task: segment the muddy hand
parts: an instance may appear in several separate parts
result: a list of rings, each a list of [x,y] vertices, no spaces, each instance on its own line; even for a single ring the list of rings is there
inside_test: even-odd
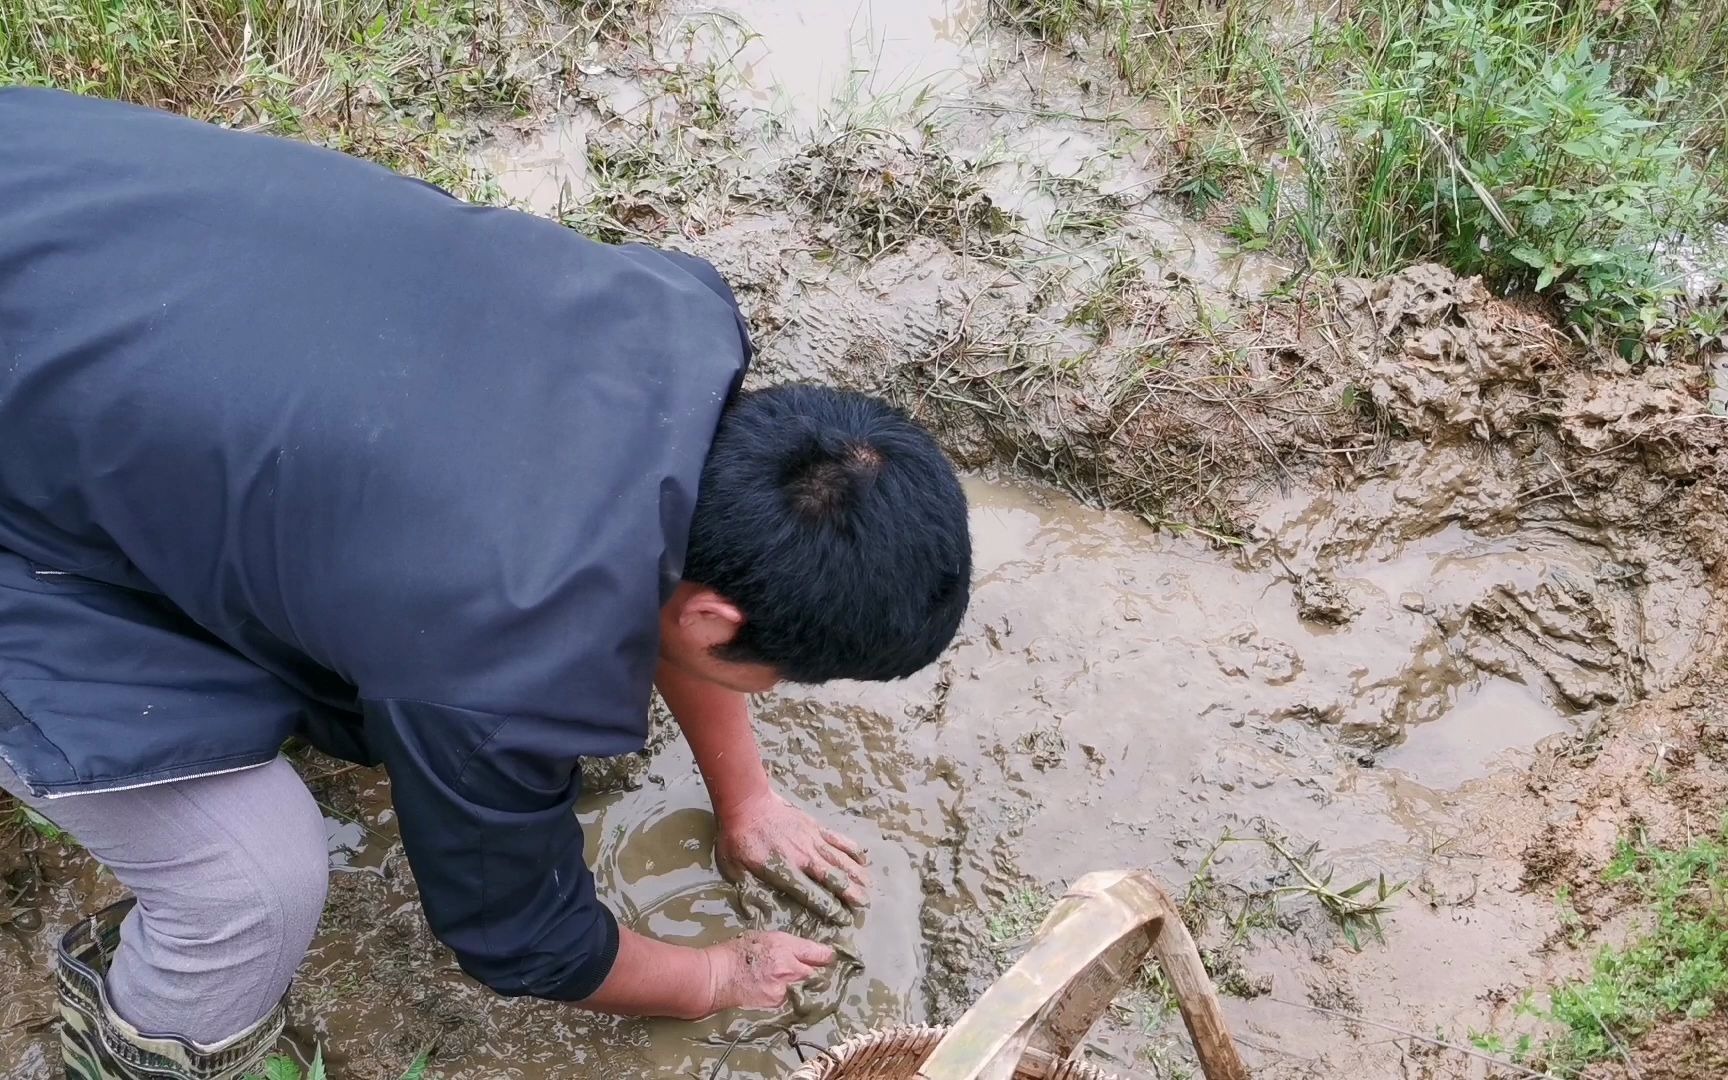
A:
[[[716,850],[720,868],[730,881],[738,882],[749,876],[760,879],[835,925],[847,922],[847,908],[866,904],[869,882],[866,853],[857,843],[844,836],[822,828],[813,818],[771,791],[734,810],[721,824]]]
[[[780,932],[749,932],[733,940],[710,948],[713,1011],[732,1009],[777,1009],[786,1003],[790,991],[834,962],[837,953],[827,946]]]

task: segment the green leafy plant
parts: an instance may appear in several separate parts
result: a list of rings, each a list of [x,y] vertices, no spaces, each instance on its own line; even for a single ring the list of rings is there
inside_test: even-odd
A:
[[[250,1074],[243,1080],[327,1080],[327,1074],[320,1049],[315,1055],[311,1064],[303,1069],[295,1059],[280,1055],[272,1056],[266,1061],[262,1072]],[[402,1075],[400,1080],[424,1080],[428,1068],[430,1051],[422,1051]]]
[[[1334,226],[1339,253],[1350,270],[1376,271],[1431,258],[1465,273],[1481,273],[1498,285],[1553,295],[1578,324],[1633,352],[1651,316],[1676,290],[1653,258],[1663,238],[1698,234],[1724,212],[1721,194],[1695,166],[1696,155],[1661,118],[1678,94],[1673,81],[1661,76],[1634,97],[1587,32],[1555,48],[1552,5],[1476,0],[1437,0],[1419,14],[1396,23],[1380,64],[1365,68],[1340,111],[1344,134],[1331,160],[1311,153],[1309,163],[1341,179]]]
[[[1429,260],[1484,277],[1501,290],[1534,292],[1552,300],[1583,334],[1635,361],[1696,348],[1685,319],[1674,316],[1682,280],[1667,252],[1728,219],[1728,163],[1720,153],[1728,122],[1728,7],[1708,0],[1624,0],[1602,5],[1561,0],[1350,0],[1305,24],[1265,0],[1112,0],[1094,5],[1030,0],[1003,5],[1005,18],[1077,35],[1113,59],[1130,88],[1164,95],[1178,136],[1170,189],[1203,216],[1222,200],[1238,199],[1225,230],[1242,249],[1305,259],[1321,269],[1373,276]],[[1194,148],[1223,145],[1248,129],[1266,146],[1281,130],[1289,175],[1244,193],[1223,182],[1224,168]],[[1197,125],[1203,115],[1216,127],[1211,137]]]
[[[1010,893],[999,907],[990,914],[987,925],[987,931],[993,945],[999,949],[1006,950],[1022,944],[1035,933],[1055,904],[1055,898],[1043,891],[1029,887],[1021,887]]]
[[[51,821],[29,807],[20,806],[17,811],[18,818],[24,825],[43,839],[53,842],[63,842],[70,841],[70,836]]]
[[[278,1055],[270,1057],[265,1063],[262,1073],[249,1074],[244,1080],[326,1080],[326,1072],[321,1052],[316,1054],[312,1063],[303,1072],[299,1063],[289,1057]]]
[[[1239,249],[1246,252],[1266,251],[1273,244],[1273,213],[1263,205],[1245,205],[1239,208],[1238,219],[1226,229],[1226,235],[1237,242]]]
[[[1236,946],[1250,928],[1275,924],[1279,899],[1304,895],[1318,904],[1338,925],[1343,938],[1359,951],[1365,931],[1383,941],[1382,916],[1390,912],[1409,883],[1389,881],[1383,871],[1342,888],[1334,887],[1336,867],[1321,865],[1318,843],[1296,849],[1263,821],[1256,821],[1254,834],[1241,836],[1227,831],[1211,848],[1189,886],[1183,905],[1200,922],[1209,910],[1223,908],[1222,889],[1214,870],[1221,853],[1233,845],[1258,845],[1270,853],[1283,868],[1282,880],[1277,878],[1263,888],[1245,890],[1231,945]]]
[[[1648,927],[1621,946],[1606,946],[1596,954],[1589,977],[1554,987],[1544,1017],[1564,1030],[1540,1051],[1547,1067],[1565,1076],[1574,1075],[1590,1062],[1620,1057],[1624,1047],[1661,1020],[1681,1018],[1700,1019],[1728,1006],[1728,821],[1714,833],[1673,851],[1655,847],[1640,839],[1622,842],[1604,875],[1607,882],[1627,888],[1649,914]]]
[[[50,843],[75,844],[75,840],[51,821],[33,809],[17,803],[8,796],[0,794],[0,842],[5,842],[5,838],[30,833]]]
[[[1497,1033],[1472,1031],[1469,1037],[1471,1045],[1489,1054],[1508,1058],[1515,1064],[1529,1060],[1535,1048],[1535,1037],[1528,1033],[1523,1033],[1509,1041],[1503,1036]]]

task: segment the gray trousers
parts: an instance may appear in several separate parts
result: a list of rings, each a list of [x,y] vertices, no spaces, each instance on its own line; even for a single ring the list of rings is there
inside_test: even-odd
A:
[[[80,841],[139,901],[126,920],[107,981],[111,1004],[122,1018],[144,1033],[177,1035],[202,1045],[215,1045],[260,1021],[282,998],[311,941],[324,904],[329,879],[324,821],[315,801],[291,766],[280,757],[262,767],[123,791],[44,799],[32,797],[18,777],[0,762],[0,786]]]

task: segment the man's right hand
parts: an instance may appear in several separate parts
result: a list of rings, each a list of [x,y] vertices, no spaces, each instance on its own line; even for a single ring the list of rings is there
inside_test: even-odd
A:
[[[836,952],[828,946],[781,932],[753,932],[707,949],[711,965],[712,1013],[732,1009],[777,1009],[785,1003],[790,988],[803,982],[835,962]]]
[[[781,932],[748,932],[725,943],[700,948],[657,941],[620,926],[618,957],[601,987],[581,1004],[592,1010],[622,1015],[671,1017],[694,1021],[730,1009],[777,1009],[787,1000],[789,990],[836,961],[836,951],[824,945]]]

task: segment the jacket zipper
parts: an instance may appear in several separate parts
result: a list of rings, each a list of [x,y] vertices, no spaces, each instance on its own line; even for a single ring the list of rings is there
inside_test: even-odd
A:
[[[188,775],[116,786],[67,792],[46,793],[38,796],[47,800],[52,800],[82,796],[122,792],[223,775],[259,768],[270,763],[273,758],[261,762]]]

